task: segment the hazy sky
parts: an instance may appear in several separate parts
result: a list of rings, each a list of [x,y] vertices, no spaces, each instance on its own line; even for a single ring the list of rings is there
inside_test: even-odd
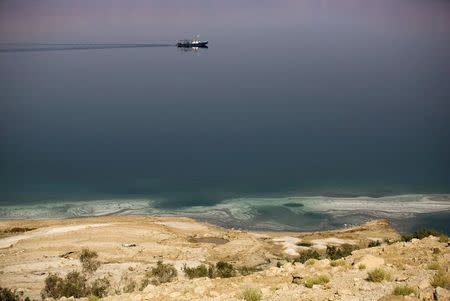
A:
[[[434,0],[429,1],[383,0],[376,1],[366,0],[317,0],[249,1],[161,0],[146,1],[142,0],[123,1],[85,0],[74,1],[70,0],[46,0],[38,1],[16,0],[1,0],[0,5],[0,42],[84,42],[88,41],[101,42],[165,42],[196,33],[200,33],[209,37],[231,38],[233,34],[260,29],[262,34],[269,33],[271,28],[283,28],[302,27],[326,30],[335,27],[343,27],[357,31],[359,27],[381,34],[400,32],[401,33],[450,34],[450,2]]]

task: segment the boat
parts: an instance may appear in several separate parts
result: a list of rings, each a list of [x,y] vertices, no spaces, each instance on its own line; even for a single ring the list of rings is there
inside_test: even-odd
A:
[[[190,40],[188,39],[181,40],[177,42],[177,47],[184,48],[207,48],[208,41],[202,41],[197,38],[200,36],[197,36],[197,37]]]

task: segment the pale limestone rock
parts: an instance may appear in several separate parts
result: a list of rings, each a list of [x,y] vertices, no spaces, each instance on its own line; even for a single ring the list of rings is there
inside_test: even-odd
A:
[[[384,265],[385,262],[383,258],[378,257],[368,254],[364,256],[363,255],[362,259],[354,264],[357,268],[360,265],[365,265],[368,270],[377,268],[383,265]]]
[[[437,287],[435,291],[435,296],[437,301],[449,301],[450,299],[450,291],[446,289],[439,287]]]

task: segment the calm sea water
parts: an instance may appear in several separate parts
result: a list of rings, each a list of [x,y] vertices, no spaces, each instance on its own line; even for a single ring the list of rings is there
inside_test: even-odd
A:
[[[412,193],[450,193],[450,3],[446,1],[369,0],[319,1],[166,1],[5,1],[0,2],[0,42],[31,43],[169,43],[199,33],[210,42],[210,48],[197,51],[182,51],[172,47],[11,52],[0,52],[0,203],[5,205],[44,201],[88,200],[110,198],[154,198],[164,208],[215,204],[234,197],[278,195],[382,195]]]

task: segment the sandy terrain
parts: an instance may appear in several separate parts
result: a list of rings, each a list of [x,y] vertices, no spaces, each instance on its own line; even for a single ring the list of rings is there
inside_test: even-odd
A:
[[[395,239],[400,236],[384,220],[374,221],[360,226],[333,231],[303,233],[293,232],[247,232],[223,228],[181,217],[108,216],[104,217],[52,220],[18,220],[0,221],[0,286],[18,289],[33,298],[39,299],[45,278],[51,273],[65,274],[73,270],[82,270],[78,258],[82,248],[89,248],[98,252],[102,265],[91,277],[107,277],[112,283],[115,291],[120,293],[125,279],[135,279],[139,282],[143,275],[159,260],[174,264],[179,273],[177,281],[156,287],[149,285],[143,292],[107,297],[106,300],[241,300],[240,294],[245,287],[255,286],[263,290],[264,300],[285,300],[289,296],[309,296],[313,293],[326,299],[311,298],[311,300],[360,300],[344,298],[337,291],[325,288],[320,292],[292,283],[292,276],[299,268],[306,273],[322,272],[334,275],[330,286],[342,289],[348,286],[354,287],[354,279],[360,279],[361,284],[367,272],[352,268],[352,263],[363,260],[366,254],[384,258],[383,262],[390,262],[390,270],[399,260],[400,252],[387,255],[389,250],[397,245],[359,250],[346,259],[346,267],[331,267],[328,259],[322,260],[312,267],[287,262],[307,247],[296,245],[300,242],[310,244],[310,248],[322,249],[328,245],[340,245],[346,243],[363,246],[373,239]],[[250,275],[223,279],[213,279],[205,278],[190,280],[185,277],[182,269],[184,265],[193,267],[202,263],[213,264],[221,260],[227,261],[238,267],[257,267],[263,270]],[[379,300],[393,285],[378,287],[372,285],[378,293],[363,300]],[[430,275],[430,271],[415,275],[413,267],[408,277],[416,282],[424,275]],[[14,227],[35,229],[22,233],[10,233]],[[428,242],[437,248],[446,247],[435,239]],[[440,253],[447,262],[449,257],[448,248]],[[349,289],[350,294],[363,294],[353,289]],[[278,262],[285,263],[282,268],[275,267]],[[380,261],[368,259],[368,264]],[[411,267],[418,262],[410,261]],[[425,254],[432,248],[427,246]]]

